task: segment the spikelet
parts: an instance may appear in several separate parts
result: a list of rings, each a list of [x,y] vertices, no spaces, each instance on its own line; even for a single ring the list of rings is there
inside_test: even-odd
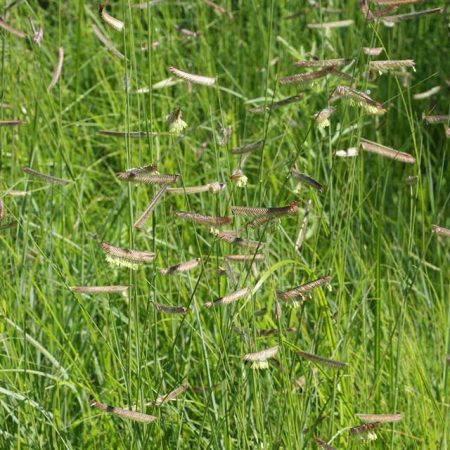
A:
[[[302,351],[298,351],[299,355],[303,358],[321,365],[336,369],[342,369],[347,367],[348,365],[347,363],[335,360],[322,357],[317,355]]]
[[[423,0],[374,0],[374,3],[378,5],[398,6],[410,4],[413,4],[421,2]]]
[[[4,204],[2,199],[0,197],[0,222],[4,219],[5,215]]]
[[[182,315],[187,314],[188,310],[188,308],[181,306],[170,306],[157,303],[152,303],[156,310],[169,314],[178,314]]]
[[[358,156],[358,150],[356,147],[352,147],[344,150],[340,150],[336,151],[335,155],[338,157],[346,158],[350,157],[354,157]]]
[[[435,86],[426,91],[412,95],[415,100],[419,100],[426,99],[436,94],[441,91],[441,86],[437,85],[439,86]]]
[[[221,14],[226,15],[231,21],[234,18],[232,13],[228,11],[219,5],[210,0],[203,0],[204,3],[214,10],[217,14]]]
[[[179,33],[184,35],[188,37],[198,38],[199,37],[203,34],[200,32],[193,31],[185,28],[180,27],[176,27],[176,29]]]
[[[109,26],[119,32],[123,31],[124,27],[124,23],[121,21],[115,18],[108,13],[105,8],[105,5],[101,4],[100,6],[99,4],[99,13],[104,22]]]
[[[319,79],[324,77],[333,72],[334,66],[326,67],[318,71],[302,74],[298,74],[290,76],[280,78],[279,80],[280,84],[297,84],[313,82]]]
[[[298,297],[303,297],[304,299],[304,294],[316,288],[328,284],[332,278],[329,276],[325,276],[318,279],[299,286],[295,288],[283,292],[279,291],[276,292],[276,297],[281,300],[286,301]]]
[[[249,207],[235,206],[231,206],[230,209],[234,215],[245,216],[252,216],[267,217],[287,215],[293,215],[297,214],[298,210],[298,202],[293,200],[289,205],[282,207],[260,208]]]
[[[70,288],[72,292],[84,294],[116,294],[123,293],[129,289],[129,286],[115,285],[109,286],[75,286]]]
[[[123,249],[118,247],[113,246],[105,242],[104,241],[101,245],[102,250],[106,253],[106,260],[112,265],[123,267],[127,267],[134,270],[138,268],[140,264],[145,264],[149,263],[155,259],[156,255],[155,253],[145,252],[134,250]]]
[[[176,134],[180,134],[188,125],[187,124],[182,118],[182,112],[180,108],[178,107],[170,114],[166,116],[166,122],[169,128],[169,132]]]
[[[113,43],[105,36],[95,24],[92,24],[92,30],[94,34],[105,47],[115,56],[121,60],[125,60],[125,56],[115,48]]]
[[[333,102],[340,98],[344,98],[348,99],[351,105],[359,106],[364,109],[367,113],[375,115],[379,115],[384,114],[386,110],[381,103],[375,101],[368,96],[364,93],[356,90],[347,86],[337,86],[332,95],[329,102]]]
[[[213,86],[216,82],[216,78],[208,77],[207,76],[191,74],[184,71],[171,66],[168,70],[173,74],[178,77],[184,80],[192,83],[197,84],[208,86]]]
[[[293,169],[291,173],[295,179],[312,187],[318,191],[323,193],[323,186],[318,182],[311,177],[297,170]]]
[[[383,51],[383,47],[363,47],[363,51],[366,55],[373,56],[379,56]]]
[[[25,33],[21,31],[16,29],[8,24],[1,18],[0,19],[0,28],[1,28],[10,33],[20,38],[26,38],[26,34]]]
[[[121,180],[124,180],[128,178],[132,178],[139,174],[146,174],[153,173],[157,171],[157,166],[154,164],[150,164],[145,166],[134,168],[129,169],[124,172],[120,172],[116,174],[117,178]]]
[[[157,205],[158,205],[165,193],[168,188],[168,184],[164,184],[161,188],[155,195],[152,200],[148,206],[141,215],[136,221],[132,226],[139,229],[142,228]]]
[[[320,111],[315,115],[314,119],[319,128],[324,128],[329,126],[330,124],[329,118],[330,118],[332,114],[336,111],[336,108],[332,107],[328,107]]]
[[[117,173],[116,176],[120,181],[124,181],[137,183],[150,184],[169,184],[174,183],[178,180],[179,176],[178,174],[157,174],[149,172],[143,171],[138,171],[135,169],[131,169],[130,171],[122,172]]]
[[[252,353],[248,353],[244,355],[243,360],[245,362],[252,362],[252,369],[264,369],[268,368],[268,364],[267,360],[275,357],[279,350],[279,346],[277,344],[276,346],[257,352]]]
[[[243,254],[234,254],[230,255],[225,255],[224,258],[225,260],[230,261],[240,262],[245,261],[261,261],[265,259],[265,255],[263,254],[247,254],[249,255]]]
[[[330,29],[348,27],[353,25],[355,21],[351,20],[340,20],[342,21],[337,21],[318,23],[311,23],[307,25],[308,28],[313,29],[318,29],[320,30],[325,29]]]
[[[52,176],[40,173],[28,167],[23,167],[22,170],[27,174],[33,176],[51,184],[59,185],[63,186],[69,184],[70,182],[71,181]]]
[[[256,335],[260,337],[264,337],[281,334],[286,333],[293,333],[297,332],[297,328],[293,327],[288,327],[290,328],[280,329],[275,328],[273,329],[264,329],[256,330]]]
[[[298,251],[300,250],[304,240],[306,234],[308,222],[309,215],[312,203],[312,201],[308,199],[304,212],[304,214],[299,232],[295,245],[296,250]]]
[[[224,241],[241,247],[253,249],[257,249],[262,247],[266,244],[262,242],[243,239],[237,236],[236,232],[232,231],[223,231],[216,234],[217,238]]]
[[[404,415],[400,414],[396,413],[397,414],[355,414],[355,416],[363,422],[371,423],[375,422],[382,423],[389,423],[398,422],[402,420]]]
[[[91,401],[91,407],[95,408],[102,411],[127,419],[134,421],[145,423],[151,423],[158,419],[154,416],[146,414],[115,407],[104,404],[96,401]]]
[[[337,67],[341,66],[350,62],[350,61],[343,58],[342,58],[337,59],[318,60],[302,61],[298,61],[294,62],[294,65],[301,67],[310,68]]]
[[[304,98],[304,94],[300,94],[289,97],[283,99],[272,103],[271,105],[255,107],[248,110],[248,112],[255,113],[261,113],[265,111],[276,110],[282,107],[299,101],[303,99]]]
[[[366,433],[380,426],[380,422],[371,422],[365,424],[350,428],[350,430],[349,430],[351,434],[357,434]]]
[[[230,179],[235,183],[237,188],[242,188],[246,186],[248,181],[248,178],[241,169],[237,169],[230,175]]]
[[[12,120],[0,120],[0,127],[13,126],[18,126],[23,124],[24,123],[20,120],[18,119],[14,119]]]
[[[218,129],[219,133],[219,137],[218,142],[220,146],[226,146],[232,134],[232,127],[230,126],[226,127],[222,125],[219,125]]]
[[[413,156],[407,153],[401,152],[385,146],[361,138],[361,146],[363,150],[368,152],[377,154],[381,156],[396,160],[404,163],[411,164],[415,164],[416,160]]]
[[[436,235],[441,236],[450,237],[450,229],[445,228],[438,225],[433,225],[432,228],[432,230]]]
[[[430,116],[425,116],[423,117],[425,121],[429,124],[437,124],[448,123],[450,120],[450,115],[432,115]]]
[[[416,63],[412,60],[385,60],[381,61],[369,61],[369,68],[373,70],[377,70],[382,72],[392,70],[409,67],[414,67]]]
[[[61,46],[58,50],[58,59],[57,64],[54,70],[53,76],[50,84],[48,87],[47,92],[50,92],[56,85],[59,79],[61,74],[64,57],[64,50]]]
[[[253,228],[253,229],[267,224],[272,224],[276,223],[277,216],[261,216],[254,219],[245,224],[244,229]]]
[[[200,258],[195,258],[195,259],[188,261],[172,266],[168,268],[160,269],[160,274],[164,276],[171,275],[171,274],[180,273],[191,270],[192,269],[198,266],[200,262]]]
[[[265,140],[260,140],[253,143],[247,144],[243,146],[231,149],[231,153],[234,154],[244,154],[252,152],[252,151],[260,149],[264,144]]]
[[[100,135],[112,137],[136,139],[140,139],[149,137],[150,136],[156,136],[162,133],[151,132],[139,131],[132,131],[128,132],[112,130],[99,130],[98,133]]]
[[[403,14],[390,16],[384,16],[382,19],[384,26],[391,26],[391,24],[402,21],[413,19],[419,17],[437,13],[442,13],[445,9],[442,7],[435,8]]]
[[[212,216],[208,216],[196,213],[191,212],[175,211],[174,214],[175,217],[181,219],[205,225],[211,225],[211,224],[219,226],[232,223],[232,217],[225,216],[225,217]]]
[[[203,305],[205,308],[209,308],[222,305],[226,305],[232,303],[233,303],[249,295],[251,291],[250,288],[244,288],[222,297],[214,301],[207,302]]]
[[[205,185],[199,186],[194,186],[175,188],[168,188],[167,192],[174,195],[179,194],[185,194],[185,195],[201,193],[206,192],[213,194],[220,192],[226,189],[226,183],[217,182],[213,182]]]
[[[162,396],[158,397],[155,401],[147,403],[143,406],[160,406],[170,401],[171,401],[175,400],[178,396],[185,392],[189,387],[189,383],[183,383],[183,384],[173,390],[167,394]]]
[[[335,448],[330,445],[325,441],[322,439],[318,437],[315,437],[315,441],[319,447],[323,449],[324,450],[336,450]]]

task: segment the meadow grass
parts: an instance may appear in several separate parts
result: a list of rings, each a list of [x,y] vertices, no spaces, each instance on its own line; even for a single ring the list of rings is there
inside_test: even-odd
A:
[[[24,123],[0,127],[0,195],[5,216],[0,223],[0,362],[0,448],[124,448],[316,449],[316,436],[336,448],[355,449],[362,447],[365,429],[372,432],[367,448],[448,449],[450,434],[450,281],[449,260],[450,238],[432,232],[433,223],[450,229],[450,198],[447,124],[426,124],[422,115],[449,115],[448,13],[415,17],[386,27],[381,21],[366,21],[358,1],[321,3],[267,0],[216,0],[222,11],[206,0],[165,0],[142,9],[125,0],[109,2],[105,11],[125,24],[120,32],[100,17],[95,2],[26,0],[2,10],[4,22],[27,35],[26,39],[0,27],[0,122],[18,119]],[[133,226],[162,186],[122,182],[115,173],[156,163],[159,173],[181,175],[171,188],[227,183],[227,190],[162,195],[146,222],[138,229]],[[281,85],[280,78],[324,69],[296,67],[293,62],[313,58],[351,60],[328,75],[298,84]],[[233,224],[221,226],[221,230],[239,230],[240,244],[256,241],[256,248],[239,247],[219,238],[216,226],[177,219],[175,211],[234,218]],[[297,199],[300,212],[245,227],[252,218],[232,216],[231,206],[262,208],[287,206]],[[328,128],[315,121],[338,86],[350,86],[374,101],[342,97],[334,102]],[[158,254],[148,261],[107,261],[101,244]],[[415,165],[362,151],[361,138],[414,156]],[[277,300],[277,294],[329,275],[329,284],[310,290],[294,305]],[[414,60],[415,66],[380,73],[369,70],[372,60]],[[72,291],[71,286],[130,286],[122,293],[86,295]],[[399,422],[364,427],[357,414],[399,414]],[[169,67],[218,80],[209,85],[189,84],[169,71]],[[258,370],[243,356],[277,347],[277,353]],[[180,109],[187,127],[178,134],[171,132],[165,118]],[[203,306],[247,287],[247,295],[213,308]],[[437,7],[440,3],[404,5],[390,16]],[[198,258],[201,263],[165,276],[159,270]],[[321,192],[291,176],[292,169],[302,172],[324,187]],[[265,259],[236,261],[224,258],[225,254],[265,254]],[[45,31],[40,46],[33,42],[29,18]],[[113,53],[102,44],[92,30],[93,23],[114,44]],[[360,149],[357,158],[337,158],[334,152],[351,147]],[[61,185],[23,171],[23,167],[69,182]],[[306,232],[300,247],[296,243],[306,207],[309,211]],[[313,25],[349,19],[355,21],[344,29]],[[426,99],[414,100],[413,96],[439,85],[441,89]],[[231,150],[264,140],[246,154],[231,154]],[[276,109],[277,101],[301,93],[304,97]],[[57,69],[59,47],[64,49],[60,78],[51,80]],[[240,167],[248,182],[235,182],[229,176]],[[367,56],[363,47],[383,47],[381,56]],[[120,131],[122,136],[98,134],[101,130]],[[232,127],[228,141],[221,130]]]

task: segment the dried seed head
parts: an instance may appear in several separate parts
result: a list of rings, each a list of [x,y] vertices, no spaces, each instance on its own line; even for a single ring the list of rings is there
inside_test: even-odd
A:
[[[61,74],[64,57],[64,50],[61,46],[58,50],[58,59],[57,64],[55,68],[51,82],[47,90],[49,92],[55,87],[59,79]]]
[[[384,16],[382,19],[383,24],[386,26],[393,26],[397,22],[413,19],[419,17],[437,13],[442,13],[445,9],[442,7],[433,8],[404,14],[389,16]]]
[[[338,67],[346,64],[350,62],[350,61],[343,58],[342,58],[337,59],[318,60],[302,61],[297,61],[293,64],[299,67],[313,68],[324,67]]]
[[[365,424],[350,428],[350,430],[349,430],[351,434],[357,434],[366,433],[380,426],[380,422],[371,422]]]
[[[335,155],[338,157],[342,157],[345,158],[350,157],[354,157],[358,156],[358,150],[356,147],[352,147],[344,150],[340,150],[336,151]]]
[[[84,294],[113,294],[117,293],[117,294],[126,292],[129,288],[129,286],[113,285],[111,286],[75,286],[70,288],[72,292]]]
[[[187,271],[188,271],[198,266],[200,262],[200,258],[195,258],[195,259],[188,261],[172,266],[168,268],[160,269],[160,271],[161,275],[165,276],[177,273],[181,273]]]
[[[377,48],[377,47],[372,48],[370,47],[363,47],[363,52],[368,55],[371,56],[377,56],[381,54],[383,50],[383,48],[381,47]]]
[[[364,422],[373,423],[371,422],[387,423],[398,422],[402,420],[404,415],[400,414],[355,414],[355,416],[359,419]]]
[[[318,23],[311,23],[307,25],[308,28],[313,29],[320,29],[318,30],[326,29],[330,29],[346,27],[352,26],[355,22],[352,20],[343,20],[341,21],[337,21]]]
[[[238,262],[245,261],[260,261],[265,259],[265,255],[263,254],[247,254],[249,255],[241,254],[234,254],[232,255],[225,255],[224,258],[225,259],[229,261],[234,261]]]
[[[412,60],[386,60],[382,61],[371,61],[369,64],[369,68],[374,70],[378,70],[382,72],[401,68],[408,67],[414,67],[416,63]]]
[[[102,5],[99,5],[99,13],[104,22],[111,27],[117,31],[121,32],[124,28],[124,23],[110,15],[106,10],[104,4],[100,4]]]
[[[156,310],[169,314],[178,314],[183,315],[187,313],[188,312],[188,308],[181,306],[173,306],[165,305],[157,303],[152,303]]]
[[[203,215],[191,212],[175,211],[173,215],[177,218],[182,219],[201,224],[206,225],[212,225],[210,224],[219,225],[231,224],[233,220],[232,217],[224,216],[226,217],[210,216]]]
[[[145,406],[160,406],[170,401],[171,401],[175,400],[178,396],[185,392],[189,387],[189,383],[183,383],[183,384],[176,388],[172,391],[165,395],[158,397],[155,401],[151,402],[145,404]]]
[[[26,38],[26,34],[23,32],[14,28],[8,24],[1,18],[0,19],[0,28],[1,28],[10,33],[20,38]]]
[[[441,86],[437,85],[439,86],[435,86],[428,90],[420,93],[414,94],[413,97],[416,100],[421,100],[426,99],[436,94],[441,91]]]
[[[231,174],[230,179],[235,183],[237,188],[242,188],[246,186],[248,181],[248,178],[241,169],[237,169]]]
[[[386,110],[381,103],[375,101],[368,96],[364,93],[356,90],[347,86],[337,86],[332,95],[329,102],[333,102],[338,99],[343,98],[349,100],[350,105],[354,105],[359,106],[364,109],[367,113],[375,115],[385,114]]]
[[[265,106],[261,106],[249,109],[248,111],[252,113],[261,113],[267,110],[276,110],[282,107],[299,101],[304,98],[304,94],[300,94],[292,96],[291,96],[275,102],[270,105]]]
[[[316,437],[315,440],[319,447],[325,450],[336,450],[335,448],[328,444],[322,439],[318,437]]]
[[[158,192],[157,192],[148,206],[145,210],[133,225],[133,227],[138,228],[138,229],[142,228],[148,219],[148,218],[153,211],[159,203],[164,195],[166,191],[168,188],[169,184],[164,184]]]
[[[131,169],[130,171],[122,172],[117,173],[116,176],[120,181],[124,181],[136,183],[151,184],[169,184],[174,183],[181,177],[177,174],[161,174],[142,171],[138,171],[135,169]]]
[[[300,297],[304,300],[305,299],[304,294],[316,288],[328,284],[332,278],[329,276],[325,276],[318,279],[299,286],[284,292],[278,291],[276,293],[277,298],[284,301],[289,300],[293,298]]]
[[[396,160],[404,163],[411,164],[415,164],[416,160],[413,156],[407,153],[401,152],[385,146],[361,138],[361,145],[363,149],[368,152],[375,153],[381,156]]]
[[[166,121],[169,128],[169,132],[176,134],[180,134],[188,125],[187,124],[183,119],[182,121],[182,112],[180,108],[176,108],[172,113],[166,116]]]
[[[437,124],[448,123],[450,120],[450,115],[433,115],[431,116],[425,116],[423,117],[425,121],[429,124]]]
[[[218,299],[217,300],[208,302],[203,305],[204,307],[209,308],[216,306],[225,305],[236,302],[238,300],[248,296],[251,292],[250,288],[244,288],[239,290]]]
[[[267,217],[276,216],[274,217],[285,215],[293,215],[297,214],[298,210],[298,202],[293,200],[289,205],[281,207],[261,208],[248,207],[238,206],[231,206],[230,209],[234,215],[245,216]]]
[[[314,119],[319,128],[324,128],[329,126],[330,124],[329,118],[330,118],[332,114],[336,111],[336,108],[332,107],[331,107],[323,109],[316,114]]]
[[[208,86],[213,86],[216,82],[216,78],[208,77],[207,76],[191,74],[184,71],[171,66],[169,67],[169,71],[176,76],[189,82],[193,83]]]
[[[139,422],[148,423],[154,422],[157,418],[153,416],[146,414],[115,407],[104,404],[96,401],[91,401],[91,407],[92,407],[111,414],[124,418]]]
[[[103,45],[115,56],[121,60],[125,60],[125,56],[115,48],[113,43],[105,36],[95,24],[92,24],[92,30],[94,34]]]
[[[335,360],[322,357],[317,355],[302,351],[298,351],[299,355],[303,358],[321,365],[336,369],[342,369],[347,367],[348,365],[347,363]]]
[[[63,186],[69,184],[70,182],[71,181],[52,176],[40,173],[28,167],[23,167],[22,170],[27,174],[33,176],[51,184],[59,185]]]
[[[252,151],[260,149],[264,144],[265,140],[260,140],[253,143],[247,144],[243,146],[234,148],[231,151],[232,154],[244,154],[252,152]]]
[[[110,264],[122,267],[127,267],[136,270],[139,266],[141,264],[149,263],[155,259],[156,253],[145,252],[134,250],[128,250],[113,246],[105,242],[101,243],[102,250],[107,254],[106,259]]]
[[[314,82],[315,81],[326,76],[334,71],[335,67],[331,66],[332,67],[326,67],[318,71],[302,74],[298,74],[290,76],[280,78],[279,80],[280,84],[294,84]]]
[[[301,182],[306,184],[312,187],[318,191],[323,193],[323,186],[318,182],[311,177],[297,170],[293,169],[291,173],[292,173],[293,177]]]
[[[433,225],[432,228],[432,230],[436,235],[441,236],[450,237],[450,229],[445,228],[438,225]]]
[[[18,126],[23,124],[23,122],[22,121],[18,119],[13,119],[15,120],[0,120],[0,127],[13,126]]]
[[[267,360],[275,357],[279,350],[279,346],[277,344],[276,346],[257,352],[252,353],[248,353],[244,355],[243,360],[245,362],[252,362],[252,368],[257,369],[263,369],[268,368]]]

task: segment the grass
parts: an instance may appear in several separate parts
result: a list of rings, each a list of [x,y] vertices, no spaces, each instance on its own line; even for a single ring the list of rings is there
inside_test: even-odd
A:
[[[0,448],[261,448],[312,449],[317,435],[337,448],[358,449],[362,445],[348,430],[361,424],[356,413],[403,413],[402,422],[382,425],[367,448],[448,449],[450,386],[447,359],[450,350],[449,239],[432,234],[432,224],[450,227],[449,157],[444,125],[426,125],[421,115],[448,114],[447,14],[437,14],[399,23],[392,28],[364,21],[358,2],[340,2],[314,7],[272,0],[220,1],[235,19],[217,13],[202,0],[166,1],[140,11],[124,0],[112,2],[107,11],[126,23],[122,34],[104,24],[91,2],[52,2],[29,0],[12,7],[4,20],[30,35],[29,16],[45,29],[41,47],[1,30],[0,95],[0,120],[21,118],[22,127],[0,127],[0,194],[7,214],[1,225],[14,222],[16,226],[0,229],[0,332]],[[225,254],[257,252],[218,241],[205,226],[174,219],[174,210],[192,211],[210,215],[230,215],[230,206],[285,206],[297,198],[302,212],[245,233],[242,237],[264,242],[265,261],[230,263],[234,276],[218,276]],[[276,79],[305,71],[292,65],[293,61],[308,58],[310,53],[320,58],[347,58],[356,60],[344,71],[355,78],[354,86],[389,108],[383,116],[372,116],[342,100],[333,104],[337,109],[328,128],[318,128],[312,118],[325,107],[336,85],[349,83],[332,76],[304,86],[280,85]],[[132,226],[159,188],[119,182],[114,173],[156,162],[161,173],[180,173],[182,187],[226,181],[228,189],[217,194],[166,195],[141,231]],[[108,265],[100,245],[102,240],[119,247],[159,253],[153,262],[135,270]],[[418,162],[412,166],[361,151],[357,158],[336,159],[335,150],[358,146],[360,137],[412,154]],[[330,274],[330,285],[312,291],[311,298],[296,309],[284,306],[277,320],[275,293]],[[214,88],[180,83],[138,95],[135,91],[169,78],[168,66],[219,78]],[[372,59],[413,59],[417,66],[406,86],[395,74],[366,77]],[[229,149],[262,139],[267,142],[244,163],[248,186],[239,188],[228,178],[240,161]],[[90,408],[92,399],[120,408],[133,409],[158,417],[154,424],[137,423]],[[242,361],[243,355],[279,345],[278,359],[265,370],[254,370]],[[129,284],[128,294],[89,296],[72,293],[70,286]],[[325,186],[322,194],[304,184],[298,194],[289,172],[295,165]],[[304,100],[261,114],[250,114],[247,109],[284,98],[304,91]],[[167,134],[165,117],[179,106],[189,127],[180,135]],[[245,287],[251,287],[251,295],[232,304],[206,309],[203,304]],[[202,264],[191,271],[164,277],[158,269],[199,257]],[[306,28],[308,23],[354,18],[354,26],[326,31]],[[98,130],[147,131],[162,133],[142,139],[99,136]],[[186,382],[192,387],[175,400],[159,406],[143,406]],[[22,172],[24,166],[71,181],[67,186],[52,185]],[[349,364],[340,371],[300,357],[300,350]],[[94,22],[127,59],[116,58],[93,36]],[[306,236],[300,251],[294,246],[308,199],[312,202]],[[65,48],[62,75],[54,89],[47,93],[60,47]],[[152,303],[190,307],[186,316],[175,316],[156,311]],[[436,85],[443,86],[438,94],[420,102],[411,97]],[[220,126],[233,128],[227,146],[219,146]],[[376,58],[364,55],[362,47],[383,47],[386,52]],[[190,38],[177,31],[176,26],[203,33]],[[157,40],[161,44],[149,53],[139,49]],[[272,328],[281,333],[262,337],[256,331]],[[424,5],[402,6],[400,13],[423,9]],[[416,185],[406,185],[406,176],[417,176]],[[303,389],[294,389],[293,381],[302,378]],[[26,196],[10,196],[11,190],[28,192]],[[197,152],[205,141],[208,147],[200,157]],[[246,222],[235,217],[234,230]]]

